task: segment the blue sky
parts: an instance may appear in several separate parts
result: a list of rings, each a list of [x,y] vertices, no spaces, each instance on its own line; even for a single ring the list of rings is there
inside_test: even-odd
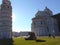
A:
[[[13,31],[19,32],[22,31],[31,31],[31,26],[32,20],[31,20],[35,15],[38,10],[44,10],[46,6],[51,10],[53,11],[53,14],[60,13],[60,0],[11,0],[12,5],[12,9],[13,21],[13,25],[12,23],[13,27]],[[3,0],[0,0],[0,5],[1,3],[1,1]]]

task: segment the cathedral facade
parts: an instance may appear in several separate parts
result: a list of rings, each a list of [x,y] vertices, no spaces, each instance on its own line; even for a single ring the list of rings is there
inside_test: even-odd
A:
[[[2,0],[2,4],[0,6],[0,39],[7,38],[7,39],[10,38],[8,39],[12,38],[12,8],[10,0]]]
[[[57,20],[52,17],[53,15],[52,11],[46,7],[43,11],[39,11],[36,13],[34,18],[32,18],[32,22],[31,27],[32,32],[34,32],[36,36],[46,36],[50,34],[53,35],[53,34],[57,35],[58,31]]]

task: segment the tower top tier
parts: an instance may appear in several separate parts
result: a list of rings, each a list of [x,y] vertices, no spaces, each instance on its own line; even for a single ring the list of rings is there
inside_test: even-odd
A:
[[[5,1],[10,1],[8,0],[2,0]]]
[[[10,5],[11,4],[10,0],[2,0],[2,4],[5,4]]]

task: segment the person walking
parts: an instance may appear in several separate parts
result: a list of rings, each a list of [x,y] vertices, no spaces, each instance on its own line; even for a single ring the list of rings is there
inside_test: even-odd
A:
[[[53,29],[52,36],[54,39],[55,37],[55,31]]]

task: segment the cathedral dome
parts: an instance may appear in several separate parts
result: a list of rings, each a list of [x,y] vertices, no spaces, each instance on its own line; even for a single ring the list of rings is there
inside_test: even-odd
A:
[[[48,14],[53,14],[51,10],[49,8],[45,7],[44,12],[46,12]]]

